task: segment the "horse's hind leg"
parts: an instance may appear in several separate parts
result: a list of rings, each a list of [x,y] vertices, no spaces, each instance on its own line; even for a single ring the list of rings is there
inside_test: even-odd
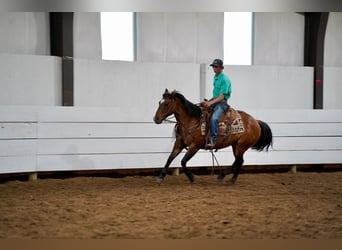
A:
[[[236,157],[234,162],[232,166],[229,166],[218,175],[217,180],[218,184],[219,182],[220,184],[225,177],[225,176],[233,172],[233,177],[228,181],[232,184],[234,184],[236,181],[239,174],[239,172],[244,161],[243,158],[243,156],[239,156],[237,157]]]
[[[227,166],[225,170],[221,171],[217,178],[217,183],[221,183],[222,181],[225,177],[227,175],[231,173],[233,168],[234,164],[231,166]]]
[[[225,176],[233,172],[233,177],[228,181],[232,184],[234,184],[235,183],[237,179],[244,161],[243,157],[244,153],[248,148],[247,149],[242,145],[237,145],[237,144],[232,146],[235,159],[232,165],[233,166],[228,166],[225,170],[221,172],[217,178],[217,182],[220,183],[221,183]]]
[[[235,159],[235,160],[232,167],[233,176],[232,177],[229,181],[229,183],[234,184],[236,181],[240,172],[240,170],[242,166],[244,161],[243,156],[237,156]]]

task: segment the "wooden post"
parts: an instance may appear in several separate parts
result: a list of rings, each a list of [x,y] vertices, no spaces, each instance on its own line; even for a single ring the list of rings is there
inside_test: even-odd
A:
[[[297,171],[297,166],[296,165],[292,165],[290,169],[291,174],[292,173],[296,173]]]
[[[172,175],[174,176],[178,176],[179,174],[179,168],[174,168],[173,171]]]
[[[38,179],[38,175],[37,172],[32,172],[34,173],[29,173],[29,181],[33,181]]]

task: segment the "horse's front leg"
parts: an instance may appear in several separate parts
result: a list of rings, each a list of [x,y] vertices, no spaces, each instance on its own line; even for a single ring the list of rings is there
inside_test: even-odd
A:
[[[156,182],[159,184],[162,183],[167,173],[169,167],[171,163],[179,154],[184,148],[184,144],[182,143],[180,139],[177,138],[172,151],[169,156],[167,161],[164,167],[161,171],[160,175],[156,178]]]
[[[194,182],[194,175],[190,172],[186,166],[187,162],[197,153],[200,148],[192,145],[190,145],[189,149],[181,161],[181,164],[184,172],[188,178],[191,183]]]

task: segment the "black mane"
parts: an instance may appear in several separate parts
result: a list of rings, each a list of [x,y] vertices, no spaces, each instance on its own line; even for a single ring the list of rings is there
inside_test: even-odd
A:
[[[179,99],[183,105],[187,114],[191,116],[196,118],[200,118],[201,116],[201,110],[199,106],[194,104],[186,99],[183,95],[176,91],[174,91],[171,93],[171,97],[172,96]]]

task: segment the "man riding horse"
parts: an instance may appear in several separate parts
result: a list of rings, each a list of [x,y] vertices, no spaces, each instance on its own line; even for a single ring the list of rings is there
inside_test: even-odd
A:
[[[205,101],[200,104],[206,108],[211,107],[213,108],[213,113],[210,119],[210,128],[211,142],[210,140],[205,148],[212,149],[215,147],[218,130],[219,124],[219,120],[222,115],[226,110],[228,106],[227,102],[231,95],[231,82],[230,80],[223,71],[224,68],[222,59],[215,59],[211,65],[215,73],[213,83],[213,89],[212,93],[213,97],[209,101]]]
[[[215,73],[213,91],[213,97],[208,101],[202,102],[201,106],[213,108],[214,112],[211,118],[210,124],[211,142],[209,145],[209,149],[219,149],[232,146],[234,157],[235,159],[232,166],[228,166],[217,177],[218,182],[221,182],[227,174],[234,173],[230,181],[231,184],[235,183],[238,177],[239,173],[244,161],[244,153],[250,148],[260,151],[267,150],[272,144],[273,138],[271,129],[268,124],[260,120],[257,120],[247,113],[239,110],[230,109],[226,112],[228,106],[227,101],[230,97],[231,91],[231,84],[229,78],[222,72],[224,68],[222,60],[216,58],[211,65]],[[199,106],[192,103],[186,99],[183,95],[176,91],[170,92],[166,89],[159,104],[158,108],[153,119],[156,124],[160,124],[171,115],[175,116],[177,122],[176,127],[176,140],[172,150],[160,174],[156,180],[159,184],[164,180],[171,162],[181,153],[183,149],[187,150],[181,161],[182,169],[190,181],[194,182],[194,176],[187,167],[187,162],[201,149],[208,149],[206,132],[203,125],[203,112]]]

